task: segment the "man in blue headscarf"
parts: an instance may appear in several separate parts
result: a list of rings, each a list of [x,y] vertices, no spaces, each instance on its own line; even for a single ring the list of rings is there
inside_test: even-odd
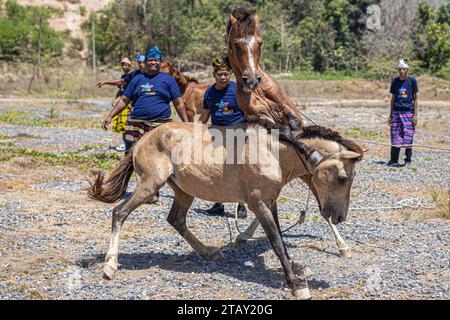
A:
[[[125,130],[125,136],[126,152],[147,132],[164,123],[172,121],[172,114],[170,106],[171,100],[180,118],[184,122],[188,122],[185,106],[178,85],[173,77],[160,71],[161,64],[163,56],[161,50],[157,47],[151,48],[146,56],[146,71],[135,76],[131,81],[121,98],[107,117],[102,121],[102,127],[106,130],[108,125],[116,114],[118,114],[125,108],[128,103],[132,103],[133,109],[128,118]],[[153,202],[157,201],[157,197],[154,197]]]

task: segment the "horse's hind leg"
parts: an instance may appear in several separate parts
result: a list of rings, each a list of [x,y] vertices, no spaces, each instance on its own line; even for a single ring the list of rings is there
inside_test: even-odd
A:
[[[163,184],[157,184],[152,181],[146,181],[138,184],[132,196],[114,208],[112,214],[112,230],[110,244],[108,251],[105,258],[105,264],[103,268],[103,277],[106,279],[113,279],[116,273],[118,265],[118,261],[119,243],[121,227],[130,213],[141,205],[149,201],[153,195]]]
[[[188,228],[186,224],[186,216],[189,209],[193,201],[194,197],[187,194],[177,187],[173,182],[169,182],[169,184],[173,189],[175,194],[174,201],[168,216],[167,220],[176,230],[191,246],[201,257],[208,258],[213,258],[221,256],[219,248],[208,246],[205,245],[192,234]]]
[[[341,257],[350,258],[352,257],[352,253],[350,248],[345,242],[341,236],[335,225],[331,222],[331,217],[325,219],[330,226],[334,235],[336,243],[338,247],[339,251]]]

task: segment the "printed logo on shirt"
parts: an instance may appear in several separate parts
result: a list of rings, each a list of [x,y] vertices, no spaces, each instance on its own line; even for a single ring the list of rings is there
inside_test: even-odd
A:
[[[147,94],[154,95],[156,94],[156,91],[153,91],[154,85],[151,84],[147,82],[145,85],[141,85],[141,92],[143,92]]]
[[[399,90],[399,92],[401,96],[401,97],[406,98],[408,97],[407,91],[405,87],[404,89],[403,85]]]
[[[229,102],[225,102],[222,98],[220,101],[220,103],[216,103],[216,106],[219,112],[222,112],[224,114],[230,114],[234,112],[232,108],[229,107]]]

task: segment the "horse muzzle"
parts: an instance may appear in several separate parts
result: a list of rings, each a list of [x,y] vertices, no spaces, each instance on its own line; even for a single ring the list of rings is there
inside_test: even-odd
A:
[[[326,219],[330,218],[331,216],[331,222],[335,225],[345,221],[347,217],[338,213],[335,213],[335,211],[328,210],[326,209],[322,209],[321,211],[321,215]]]
[[[252,79],[252,78],[245,75],[241,77],[244,83],[244,89],[247,88],[249,92],[250,91],[254,91],[257,87],[261,81],[261,77],[258,75],[254,76],[256,77]]]

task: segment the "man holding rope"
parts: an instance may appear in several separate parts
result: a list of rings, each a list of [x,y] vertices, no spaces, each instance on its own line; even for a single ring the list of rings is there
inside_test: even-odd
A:
[[[391,156],[387,166],[396,167],[402,166],[398,163],[400,151],[400,147],[405,147],[405,166],[411,165],[412,149],[413,141],[415,130],[417,123],[418,99],[417,100],[418,87],[416,79],[408,76],[409,67],[402,58],[397,66],[399,77],[395,78],[391,83],[390,92],[392,94],[390,112],[390,116],[387,123],[390,125],[391,143]]]

